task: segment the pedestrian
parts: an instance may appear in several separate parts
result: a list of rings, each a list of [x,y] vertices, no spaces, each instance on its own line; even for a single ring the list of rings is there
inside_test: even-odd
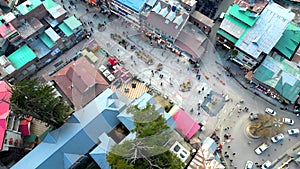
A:
[[[234,160],[230,159],[230,163],[234,162],[232,161]]]
[[[118,47],[117,51],[119,52],[120,51]]]
[[[228,149],[230,149],[230,147],[232,146],[228,145]]]
[[[161,81],[160,85],[162,86],[163,84]]]
[[[91,28],[91,32],[94,32],[93,29],[94,28]]]
[[[198,93],[199,94],[202,92],[199,90]]]
[[[86,8],[86,12],[89,12],[89,10],[90,9]]]
[[[235,154],[237,153],[233,152],[233,156],[237,155]]]

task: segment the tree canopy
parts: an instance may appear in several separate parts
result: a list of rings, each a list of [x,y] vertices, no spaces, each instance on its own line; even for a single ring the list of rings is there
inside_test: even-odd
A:
[[[65,121],[67,117],[67,113],[71,108],[63,101],[62,97],[55,97],[55,92],[53,87],[39,82],[38,79],[25,79],[18,82],[14,85],[12,85],[12,95],[10,99],[10,103],[12,112],[17,115],[24,117],[31,116],[44,122],[55,127],[60,127]]]
[[[136,133],[136,138],[132,140],[128,140],[123,142],[122,144],[118,144],[112,147],[110,152],[107,156],[107,160],[110,165],[113,169],[141,169],[154,168],[161,169],[159,168],[170,169],[180,169],[184,167],[184,165],[178,157],[170,151],[167,145],[172,137],[171,134],[171,130],[166,124],[164,117],[156,110],[154,105],[149,104],[144,108],[139,110],[138,106],[133,106],[127,109],[127,113],[132,113],[133,115],[134,123],[136,127],[132,132]]]

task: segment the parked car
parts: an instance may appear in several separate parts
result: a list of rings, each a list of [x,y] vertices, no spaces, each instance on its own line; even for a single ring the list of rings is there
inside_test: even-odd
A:
[[[250,113],[249,119],[252,121],[255,120],[259,119],[258,118],[258,114],[256,114]]]
[[[245,169],[252,169],[253,168],[253,164],[255,164],[251,161],[249,160],[246,162]]]
[[[265,114],[266,113],[272,116],[276,116],[276,112],[274,110],[270,108],[266,108],[265,110]]]
[[[261,144],[260,146],[255,149],[255,153],[259,155],[260,154],[266,150],[270,147],[270,145],[266,143]]]
[[[276,143],[284,139],[284,136],[281,132],[280,134],[276,135],[271,138],[271,141],[274,143]]]
[[[299,129],[291,129],[287,131],[289,135],[298,135],[300,133]]]
[[[282,118],[282,121],[286,124],[290,125],[294,125],[294,120],[287,118]]]
[[[271,165],[272,164],[271,161],[267,160],[262,166],[261,169],[268,169]]]

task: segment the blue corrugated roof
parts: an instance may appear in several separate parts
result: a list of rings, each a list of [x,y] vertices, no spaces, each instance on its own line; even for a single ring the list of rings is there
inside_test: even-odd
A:
[[[112,110],[111,116],[116,116],[115,112],[117,112],[118,108],[114,108],[115,110],[109,106],[113,104],[114,100],[108,98],[117,98],[115,94],[112,90],[108,89],[101,94],[82,109],[74,113],[68,122],[58,129],[48,134],[44,141],[41,143],[28,154],[12,167],[12,169],[16,169],[49,168],[62,169],[70,167],[80,156],[85,154],[99,141],[98,138],[100,135],[106,132],[110,132],[120,121],[115,117],[115,121],[107,122],[106,115],[103,115],[103,113],[107,108]],[[125,104],[118,101],[118,107],[120,104],[122,110]],[[76,123],[79,121],[81,123]]]
[[[138,13],[142,10],[143,7],[147,0],[116,0],[116,1],[125,6],[129,8]]]

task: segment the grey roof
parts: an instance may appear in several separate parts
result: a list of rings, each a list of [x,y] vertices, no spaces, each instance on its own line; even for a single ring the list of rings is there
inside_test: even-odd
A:
[[[251,56],[256,59],[259,57],[262,52],[268,54],[271,50],[274,47],[281,37],[289,22],[294,18],[295,14],[289,9],[287,9],[275,3],[270,2],[263,11],[260,16],[260,17],[253,27],[249,30],[242,40],[237,42],[236,46],[243,51]]]
[[[184,13],[183,15],[182,13],[182,22],[178,22],[179,24],[177,25],[176,23],[170,22],[167,24],[165,23],[166,19],[166,18],[152,11],[153,12],[150,12],[149,16],[146,20],[149,24],[154,26],[156,28],[170,35],[175,38],[177,38],[178,35],[182,29],[188,19],[188,15]]]
[[[116,117],[118,113],[124,109],[125,104],[115,99],[118,99],[115,93],[111,90],[107,89],[82,109],[75,112],[63,126],[49,133],[43,141],[35,148],[11,168],[14,169],[33,169],[31,168],[40,169],[48,168],[63,169],[68,168],[83,155],[87,153],[93,146],[99,142],[99,136],[104,133],[111,131],[120,121]]]
[[[226,18],[225,17],[220,26],[220,30],[221,29],[225,31],[236,38],[239,39],[245,30],[246,29],[244,29],[241,27],[235,24]]]

